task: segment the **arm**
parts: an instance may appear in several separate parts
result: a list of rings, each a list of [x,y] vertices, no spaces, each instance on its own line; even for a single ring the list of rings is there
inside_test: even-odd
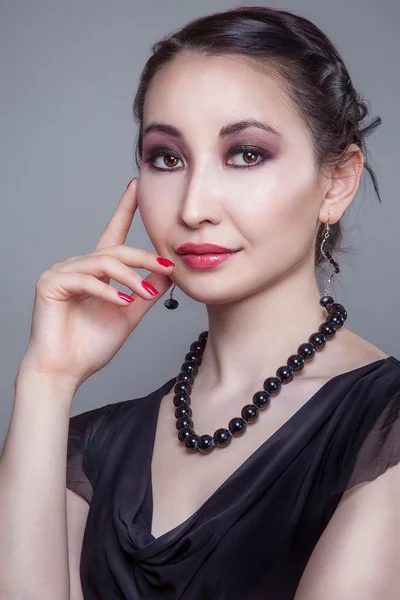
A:
[[[30,372],[17,375],[15,382],[15,397],[12,417],[0,462],[0,600],[19,600],[23,598],[31,600],[69,600],[70,594],[66,508],[66,465],[68,426],[72,400],[76,391],[67,382]]]
[[[360,484],[344,493],[338,507],[315,548],[304,572],[295,596],[295,600],[370,600],[398,600],[400,596],[400,462],[378,477],[374,481]]]
[[[80,563],[84,533],[90,506],[85,500],[74,492],[67,488],[66,493],[67,522],[68,540],[68,550],[70,581],[70,600],[84,600],[80,576]]]

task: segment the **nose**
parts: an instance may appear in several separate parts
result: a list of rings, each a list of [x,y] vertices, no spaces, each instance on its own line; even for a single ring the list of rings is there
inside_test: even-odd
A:
[[[198,228],[205,223],[217,224],[221,221],[223,208],[221,200],[219,197],[217,181],[211,175],[203,170],[192,174],[187,180],[187,184],[183,192],[180,211],[180,218],[182,223],[189,227],[194,229]]]

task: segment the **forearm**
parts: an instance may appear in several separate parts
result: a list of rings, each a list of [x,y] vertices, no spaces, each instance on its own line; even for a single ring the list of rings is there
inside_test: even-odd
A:
[[[0,460],[0,600],[19,600],[23,598],[31,600],[69,600],[69,574],[66,511],[66,462],[68,427],[72,400],[76,390],[59,380],[31,372],[23,375],[19,374],[15,380],[15,397],[13,411],[8,433]]]

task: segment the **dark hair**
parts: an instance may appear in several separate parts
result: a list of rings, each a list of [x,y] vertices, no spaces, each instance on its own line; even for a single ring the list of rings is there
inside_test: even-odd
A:
[[[364,139],[382,122],[380,116],[367,126],[362,128],[361,123],[369,112],[366,102],[353,86],[347,69],[341,57],[331,41],[319,28],[306,18],[289,12],[269,7],[241,7],[199,18],[189,23],[171,35],[165,37],[152,46],[152,55],[148,60],[142,72],[133,106],[133,114],[140,127],[135,152],[137,168],[142,157],[142,137],[143,107],[146,93],[155,73],[181,53],[210,55],[241,54],[265,71],[279,77],[280,82],[308,127],[312,137],[314,161],[318,171],[335,164],[346,165],[346,159],[350,157],[349,146],[354,143],[361,149],[364,159],[364,165],[370,175],[380,203],[381,201],[376,175],[368,163],[368,154]],[[337,250],[343,236],[340,220],[330,227],[330,235],[324,247],[325,251]],[[324,226],[322,222],[316,235],[315,256],[315,266],[323,262],[324,257],[320,250]]]

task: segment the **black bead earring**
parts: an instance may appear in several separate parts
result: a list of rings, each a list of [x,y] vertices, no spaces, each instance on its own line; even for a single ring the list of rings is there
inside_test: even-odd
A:
[[[167,309],[172,310],[173,310],[179,307],[179,302],[175,299],[173,297],[173,293],[174,289],[176,286],[176,284],[174,284],[170,292],[170,298],[164,301],[164,305]]]
[[[325,287],[324,294],[326,297],[330,293],[329,288],[332,278],[334,274],[339,274],[340,270],[338,263],[333,258],[330,252],[324,250],[324,245],[330,234],[330,227],[329,223],[330,219],[330,213],[328,213],[328,220],[325,227],[323,238],[320,248],[322,253],[329,261],[332,265],[334,269],[329,278]]]

